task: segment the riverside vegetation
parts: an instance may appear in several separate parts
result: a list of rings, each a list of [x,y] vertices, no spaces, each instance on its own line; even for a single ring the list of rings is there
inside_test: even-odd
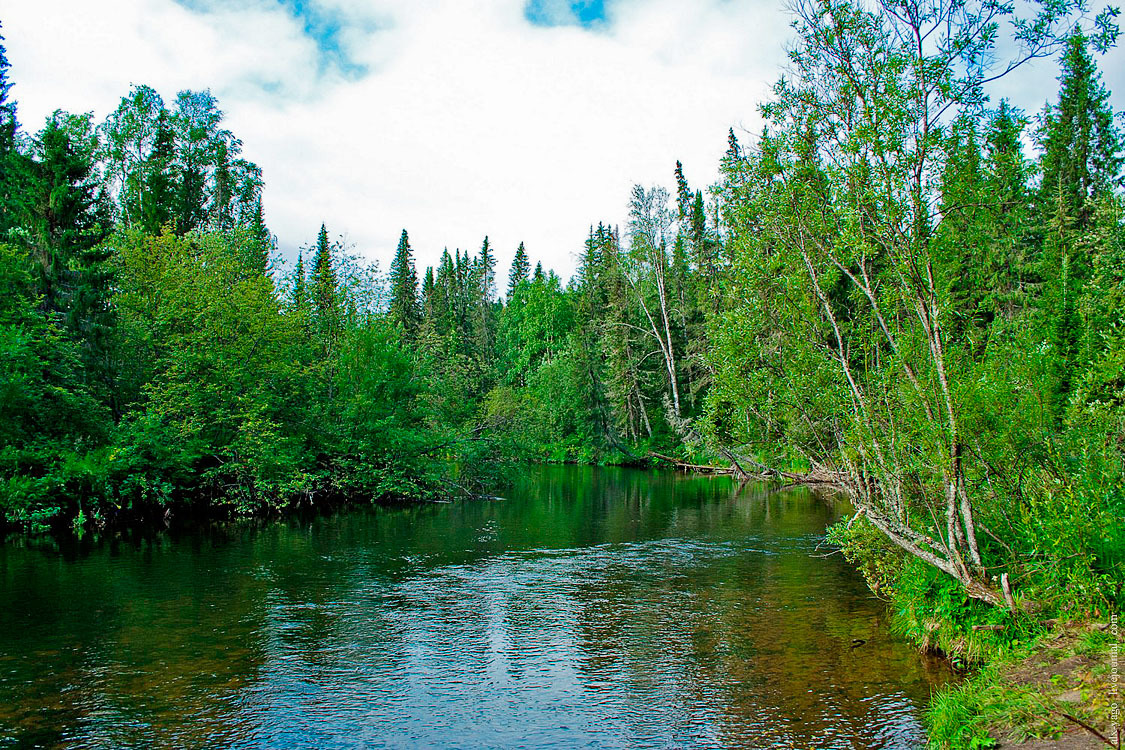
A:
[[[322,226],[291,268],[283,267],[262,213],[262,172],[246,160],[209,92],[181,92],[169,107],[152,88],[136,86],[104,121],[58,111],[36,132],[20,127],[6,61],[0,61],[0,508],[5,524],[22,528],[105,526],[170,513],[251,514],[337,500],[475,492],[511,459],[603,463],[645,462],[655,453],[689,463],[721,463],[737,474],[835,483],[850,495],[857,513],[828,534],[891,607],[903,634],[968,664],[1013,658],[1039,643],[1048,620],[1104,620],[1122,604],[1125,575],[1125,249],[1120,128],[1094,60],[1117,36],[1115,8],[1089,19],[1074,0],[1015,6],[1003,2],[797,0],[791,67],[762,108],[767,127],[746,146],[731,132],[717,185],[693,190],[677,162],[674,189],[634,187],[628,227],[593,226],[569,283],[531,263],[520,244],[502,298],[495,279],[496,251],[486,238],[477,252],[446,251],[419,281],[405,229],[387,274],[359,261]],[[991,83],[1033,59],[1059,56],[1059,92],[1035,118],[985,96]],[[988,747],[991,701],[935,701],[934,745]]]

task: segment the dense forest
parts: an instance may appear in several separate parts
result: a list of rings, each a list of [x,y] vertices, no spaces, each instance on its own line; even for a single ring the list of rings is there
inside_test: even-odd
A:
[[[763,133],[729,137],[717,185],[693,186],[678,162],[666,187],[634,187],[626,226],[592,225],[574,277],[565,281],[533,260],[534,247],[456,249],[419,274],[406,229],[386,273],[363,261],[323,226],[309,228],[310,243],[286,266],[262,215],[262,171],[245,159],[212,94],[184,90],[170,103],[148,86],[135,86],[105,120],[58,110],[38,130],[22,123],[0,46],[0,514],[11,528],[100,526],[183,512],[249,514],[341,500],[479,492],[522,460],[646,464],[667,456],[689,463],[718,464],[740,475],[834,484],[848,491],[858,513],[830,535],[864,571],[874,591],[895,601],[920,640],[940,641],[967,617],[1004,617],[1017,610],[1101,613],[1121,604],[1125,579],[1125,259],[1121,127],[1096,68],[1095,54],[1116,38],[1115,12],[1075,27],[1070,3],[1046,3],[1038,16],[1016,19],[1011,5],[925,1],[869,7],[849,0],[799,0],[790,70],[764,105]],[[1034,117],[985,96],[990,82],[1037,57],[1061,60],[1057,94]],[[509,278],[497,279],[497,256],[514,252]],[[998,30],[1011,22],[1015,41],[997,47]]]

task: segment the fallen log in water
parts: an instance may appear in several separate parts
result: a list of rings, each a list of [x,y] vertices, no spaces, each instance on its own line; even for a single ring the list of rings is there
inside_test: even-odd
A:
[[[732,467],[725,467],[706,465],[692,464],[666,455],[650,452],[648,457],[653,458],[673,464],[677,468],[689,471],[694,471],[702,473],[725,474],[730,474],[734,475],[739,474],[738,470]]]
[[[835,472],[819,469],[808,472],[790,472],[773,470],[761,465],[762,472],[748,472],[738,467],[727,467],[689,463],[680,459],[650,451],[648,457],[671,464],[677,469],[709,474],[737,476],[742,479],[779,480],[795,485],[811,485],[830,486],[846,489],[848,482],[847,475],[841,472]]]

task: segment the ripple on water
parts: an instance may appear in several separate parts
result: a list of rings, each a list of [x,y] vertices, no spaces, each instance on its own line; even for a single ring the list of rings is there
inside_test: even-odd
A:
[[[30,549],[9,553],[0,571],[0,655],[0,745],[196,747],[724,747],[914,748],[923,740],[918,710],[935,680],[910,648],[889,638],[882,609],[842,560],[818,556],[831,508],[801,493],[739,494],[725,480],[686,481],[648,472],[546,470],[503,502],[350,512],[306,523],[282,523],[221,540],[187,539],[143,549],[98,550],[70,564]]]

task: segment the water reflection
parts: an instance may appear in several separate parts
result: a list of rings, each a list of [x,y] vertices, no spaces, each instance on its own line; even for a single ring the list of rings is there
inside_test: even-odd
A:
[[[0,556],[0,746],[124,747],[494,747],[501,746],[914,748],[923,741],[917,712],[942,672],[888,635],[883,609],[839,556],[821,557],[817,542],[838,511],[804,491],[777,493],[753,486],[740,490],[727,479],[574,467],[535,469],[501,501],[364,509],[323,518],[63,550],[9,544]]]

